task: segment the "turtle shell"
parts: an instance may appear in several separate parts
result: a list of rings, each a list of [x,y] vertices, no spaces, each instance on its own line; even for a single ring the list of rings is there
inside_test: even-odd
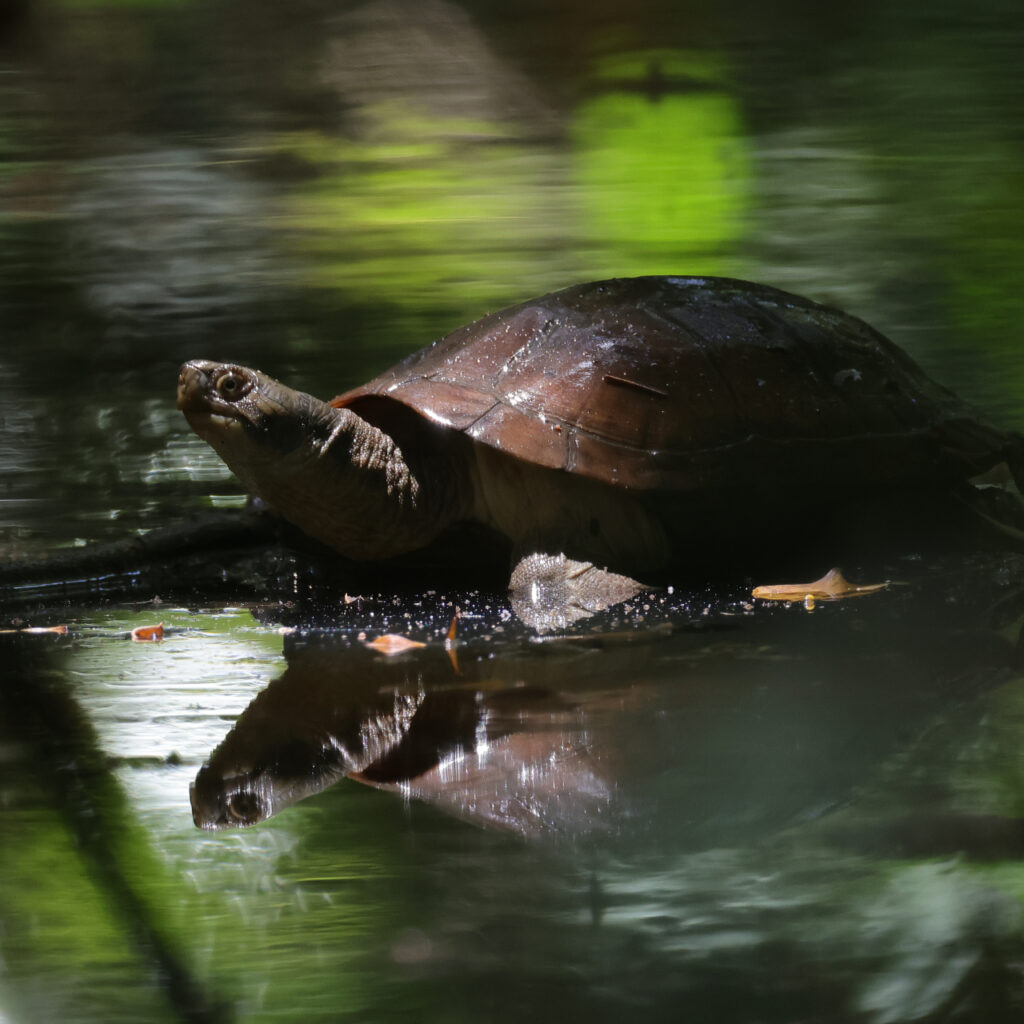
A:
[[[930,380],[906,354],[858,318],[772,288],[724,278],[643,277],[602,281],[568,288],[487,316],[452,333],[333,402],[373,418],[380,398],[401,403],[432,421],[523,460],[625,487],[677,491],[770,481],[831,479],[855,473],[862,483],[962,477],[993,464],[992,437],[956,397]]]

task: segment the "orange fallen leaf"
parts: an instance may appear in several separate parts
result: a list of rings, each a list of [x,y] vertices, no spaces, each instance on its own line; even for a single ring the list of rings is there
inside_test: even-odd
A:
[[[815,600],[830,601],[876,593],[889,587],[889,582],[861,585],[848,582],[838,568],[833,568],[821,578],[811,583],[766,585],[755,587],[752,592],[753,597],[761,600],[798,601],[804,602],[809,608],[813,608]]]
[[[164,632],[163,622],[156,625],[135,627],[131,632],[130,637],[133,642],[153,642],[162,640]]]
[[[364,644],[367,647],[389,656],[405,652],[412,649],[426,647],[424,643],[412,640],[396,634],[384,634]]]
[[[67,625],[58,625],[49,627],[24,627],[16,629],[10,629],[0,630],[0,634],[4,635],[21,633],[22,634],[50,634],[65,635],[69,632]]]
[[[455,649],[455,645],[457,633],[457,626],[460,609],[456,607],[447,632],[444,646],[456,675],[461,675],[457,654]]]

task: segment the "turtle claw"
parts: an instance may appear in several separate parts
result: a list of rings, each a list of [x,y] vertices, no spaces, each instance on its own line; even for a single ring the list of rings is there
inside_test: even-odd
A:
[[[641,583],[631,578],[564,555],[533,552],[521,558],[514,568],[510,580],[510,600],[514,612],[525,623],[540,632],[563,629],[578,621],[630,598],[646,588]]]

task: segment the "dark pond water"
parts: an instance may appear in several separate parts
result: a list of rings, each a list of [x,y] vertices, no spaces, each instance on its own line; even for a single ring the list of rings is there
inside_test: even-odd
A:
[[[1016,1021],[1023,1010],[1024,682],[1018,647],[1024,563],[1009,553],[930,560],[909,549],[901,559],[849,571],[901,582],[883,593],[813,610],[752,603],[748,586],[723,591],[679,586],[581,625],[571,637],[532,634],[497,596],[446,590],[356,601],[262,565],[220,578],[217,557],[124,595],[5,594],[0,626],[68,625],[67,635],[0,634],[0,1020],[655,1020],[811,1022]],[[719,5],[383,0],[52,2],[0,6],[0,554],[4,563],[131,536],[201,510],[241,506],[241,489],[173,407],[177,365],[195,356],[239,360],[327,398],[483,312],[577,281],[647,273],[718,274],[764,281],[852,311],[879,327],[994,420],[1023,429],[1024,103],[1019,12],[1013,4]],[[362,645],[385,632],[426,644],[391,658]],[[130,643],[131,628],[163,621],[162,643]],[[454,651],[444,640],[460,608]]]

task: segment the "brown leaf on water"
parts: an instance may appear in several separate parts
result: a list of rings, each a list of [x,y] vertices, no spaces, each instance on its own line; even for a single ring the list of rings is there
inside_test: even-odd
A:
[[[454,671],[456,675],[461,675],[461,672],[455,647],[457,632],[457,627],[460,609],[456,607],[447,632],[444,646]]]
[[[50,634],[65,635],[69,632],[67,625],[58,625],[49,627],[25,627],[14,629],[8,629],[0,630],[0,634],[6,635],[19,633],[24,634]]]
[[[815,601],[830,601],[876,593],[887,588],[891,584],[887,582],[860,585],[848,582],[838,568],[833,568],[818,580],[808,583],[763,585],[753,588],[752,595],[756,599],[796,602],[804,602],[809,608],[813,608]]]
[[[391,656],[413,649],[426,647],[424,643],[412,640],[396,634],[384,634],[371,641],[366,642],[365,646],[386,655]]]
[[[132,630],[130,636],[132,642],[155,642],[163,639],[164,631],[163,622],[155,625],[137,627]]]

